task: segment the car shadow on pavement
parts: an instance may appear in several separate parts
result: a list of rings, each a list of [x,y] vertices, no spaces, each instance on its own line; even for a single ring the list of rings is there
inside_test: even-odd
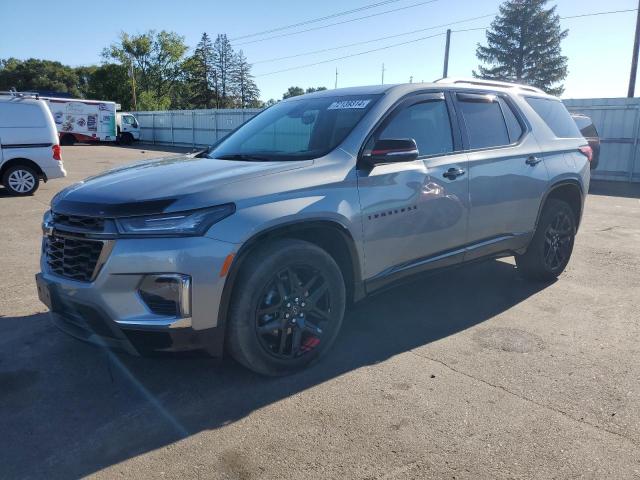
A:
[[[325,359],[312,368],[290,377],[265,378],[248,371],[228,359],[221,363],[207,358],[142,358],[106,351],[68,337],[51,325],[46,314],[0,318],[0,449],[3,457],[1,474],[11,478],[28,476],[54,478],[84,476],[141,454],[163,447],[204,430],[220,428],[243,418],[261,408],[354,370],[374,364],[470,328],[496,316],[540,291],[546,285],[528,283],[519,277],[513,265],[502,261],[490,261],[416,280],[370,298],[350,309],[336,344]]]
[[[640,199],[640,183],[635,183],[615,181],[610,181],[592,180],[590,185],[589,192],[590,195],[595,195],[630,198],[636,198]]]

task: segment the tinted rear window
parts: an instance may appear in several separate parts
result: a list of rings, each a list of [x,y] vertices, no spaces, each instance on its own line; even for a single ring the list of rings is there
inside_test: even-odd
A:
[[[16,102],[2,102],[0,105],[0,127],[5,128],[40,128],[46,126],[45,116],[41,108],[36,105]]]
[[[473,101],[461,100],[460,104],[469,139],[469,145],[470,149],[477,149],[508,145],[511,143],[505,119],[500,105],[498,101]],[[458,99],[465,98],[459,95]]]
[[[542,98],[527,97],[526,100],[530,105],[558,138],[579,138],[583,136],[565,106],[561,101]]]
[[[511,143],[514,143],[518,141],[524,132],[522,127],[512,108],[503,98],[498,98],[501,106],[507,126]]]

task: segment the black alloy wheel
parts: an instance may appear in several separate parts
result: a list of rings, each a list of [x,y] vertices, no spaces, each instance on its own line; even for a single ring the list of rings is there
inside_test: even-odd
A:
[[[238,362],[252,370],[265,375],[276,376],[290,374],[305,368],[323,356],[333,344],[342,324],[346,303],[346,289],[342,271],[330,254],[315,244],[302,240],[285,238],[269,241],[251,251],[241,265],[238,278],[234,283],[226,324],[226,345],[229,352]]]
[[[331,296],[326,280],[318,270],[306,265],[295,265],[276,273],[263,291],[260,304],[256,312],[256,330],[261,345],[270,354],[278,358],[293,358],[307,354],[317,347],[322,341],[324,330],[331,319]]]
[[[572,251],[574,235],[573,222],[565,210],[559,210],[545,231],[544,258],[545,264],[549,270],[556,271],[564,267]]]

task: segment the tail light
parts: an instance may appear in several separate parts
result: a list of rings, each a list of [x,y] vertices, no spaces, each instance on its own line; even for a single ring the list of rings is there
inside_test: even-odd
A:
[[[580,152],[587,157],[588,161],[591,162],[593,158],[593,151],[591,147],[589,146],[583,146],[579,148],[579,150]]]
[[[53,159],[58,161],[62,161],[61,154],[61,149],[60,145],[56,145],[58,144],[54,145],[53,144],[52,149]]]

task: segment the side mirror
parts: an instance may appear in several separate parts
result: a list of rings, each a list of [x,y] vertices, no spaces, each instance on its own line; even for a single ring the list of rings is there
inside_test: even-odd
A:
[[[414,139],[381,139],[375,143],[370,155],[367,160],[370,165],[390,163],[405,162],[416,160],[419,156],[419,152],[416,143]]]

